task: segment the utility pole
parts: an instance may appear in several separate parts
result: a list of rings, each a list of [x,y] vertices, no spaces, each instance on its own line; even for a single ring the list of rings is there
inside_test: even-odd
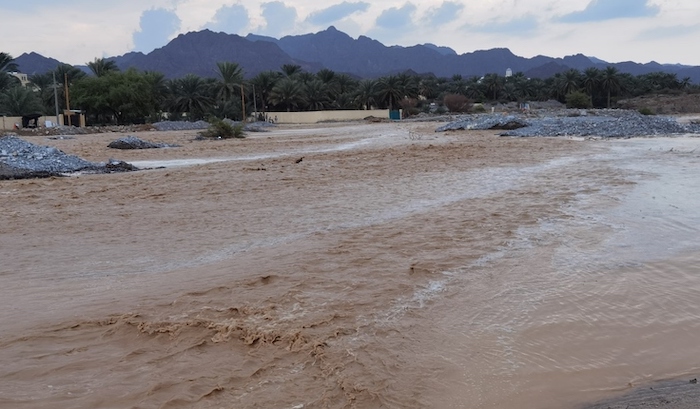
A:
[[[257,107],[256,94],[254,84],[253,87],[253,92],[254,110],[255,114],[254,122],[257,121],[258,117],[257,119],[258,114],[257,111]]]
[[[243,83],[241,83],[240,86],[241,92],[242,110],[242,122],[246,122],[245,107],[244,92]]]
[[[65,91],[66,107],[66,111],[68,114],[68,126],[72,126],[71,121],[70,106],[69,91],[67,73],[64,73],[64,87]]]
[[[53,83],[54,93],[55,107],[56,121],[56,125],[58,125],[59,119],[59,107],[58,100],[57,87],[55,71],[52,73],[53,77]]]

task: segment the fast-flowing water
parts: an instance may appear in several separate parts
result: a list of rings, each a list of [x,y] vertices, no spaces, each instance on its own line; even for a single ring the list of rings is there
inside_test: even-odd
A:
[[[384,143],[365,135],[355,142],[306,148],[305,167],[291,167],[285,155],[263,153],[221,162],[165,163],[175,168],[134,175],[113,175],[103,191],[95,178],[4,184],[0,199],[24,194],[26,207],[5,215],[4,226],[21,226],[19,216],[37,232],[3,230],[0,358],[0,405],[11,407],[311,407],[572,408],[655,380],[695,373],[700,367],[695,348],[700,329],[700,138],[659,138],[589,142],[586,150],[553,142],[559,153],[542,151],[550,141],[500,141],[496,153],[514,156],[500,161],[474,153],[491,146],[482,141],[441,149],[430,142]],[[230,164],[261,159],[272,162],[244,183],[236,180]],[[185,165],[210,163],[189,171]]]

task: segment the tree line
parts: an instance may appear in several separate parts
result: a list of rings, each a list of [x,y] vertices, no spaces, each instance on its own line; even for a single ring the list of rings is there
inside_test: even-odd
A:
[[[315,73],[306,72],[298,65],[283,64],[278,71],[264,71],[246,80],[240,64],[233,62],[218,62],[209,78],[190,74],[178,79],[167,79],[162,73],[129,69],[121,72],[113,61],[98,58],[86,64],[93,75],[88,75],[78,68],[65,64],[59,65],[53,72],[29,76],[30,86],[22,87],[17,79],[8,73],[17,69],[10,54],[0,52],[0,114],[15,116],[30,113],[54,114],[56,98],[60,112],[66,108],[66,90],[71,108],[83,110],[91,124],[119,124],[152,122],[167,118],[193,121],[212,117],[239,120],[255,111],[264,119],[269,112],[350,109],[403,109],[406,114],[434,111],[468,111],[472,103],[544,101],[554,99],[581,108],[591,107],[598,108],[613,107],[615,100],[655,93],[700,92],[700,87],[691,83],[689,78],[680,79],[674,74],[659,72],[636,76],[620,72],[612,65],[604,69],[590,68],[583,71],[572,69],[545,79],[527,78],[522,72],[506,77],[494,73],[466,78],[458,74],[449,78],[402,73],[371,79],[358,79],[346,74],[323,69]]]

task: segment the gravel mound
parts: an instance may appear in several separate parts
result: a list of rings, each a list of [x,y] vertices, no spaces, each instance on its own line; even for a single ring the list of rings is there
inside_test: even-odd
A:
[[[205,121],[200,120],[195,122],[179,121],[165,121],[153,123],[152,125],[156,130],[161,131],[171,131],[194,130],[200,130],[209,128],[209,123]]]
[[[634,111],[612,110],[603,110],[592,115],[587,111],[563,111],[569,116],[559,115],[540,117],[534,117],[522,115],[476,115],[465,117],[437,129],[438,132],[450,130],[460,130],[511,129],[499,135],[506,136],[530,137],[543,136],[568,136],[599,137],[608,138],[684,134],[693,134],[700,133],[700,124],[682,124],[672,117],[656,116],[646,116]],[[510,124],[515,127],[509,129]]]
[[[0,137],[0,179],[13,179],[55,176],[82,171],[97,173],[108,173],[116,171],[137,170],[132,166],[120,161],[111,161],[107,163],[95,163],[87,161],[74,155],[69,155],[54,147],[36,145],[14,136]]]
[[[170,121],[158,122],[151,125],[158,131],[170,131],[193,130],[203,130],[208,128],[210,124],[208,122],[200,120],[195,122],[175,121]],[[275,127],[275,124],[262,121],[255,121],[257,122],[247,123],[244,127],[244,131],[255,132],[262,132],[266,131],[271,127]],[[241,122],[228,119],[224,119],[223,121],[233,126],[242,124]]]
[[[163,143],[155,143],[143,140],[134,136],[130,135],[126,137],[118,139],[109,143],[108,147],[116,149],[155,149],[160,148],[179,147],[179,145],[175,145]]]

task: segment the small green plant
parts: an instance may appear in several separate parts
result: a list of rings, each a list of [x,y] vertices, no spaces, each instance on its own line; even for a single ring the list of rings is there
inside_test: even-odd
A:
[[[643,107],[639,109],[638,112],[643,115],[655,115],[654,111],[647,107]]]
[[[245,138],[245,132],[242,124],[232,124],[220,119],[216,118],[211,120],[208,129],[200,133],[200,137],[207,138],[227,139],[232,138]]]
[[[477,113],[484,113],[486,112],[486,108],[482,104],[476,103],[478,104],[474,104],[472,108],[472,112]]]
[[[574,91],[567,94],[565,98],[567,108],[586,109],[591,107],[591,103],[590,96],[582,92],[578,91]]]

